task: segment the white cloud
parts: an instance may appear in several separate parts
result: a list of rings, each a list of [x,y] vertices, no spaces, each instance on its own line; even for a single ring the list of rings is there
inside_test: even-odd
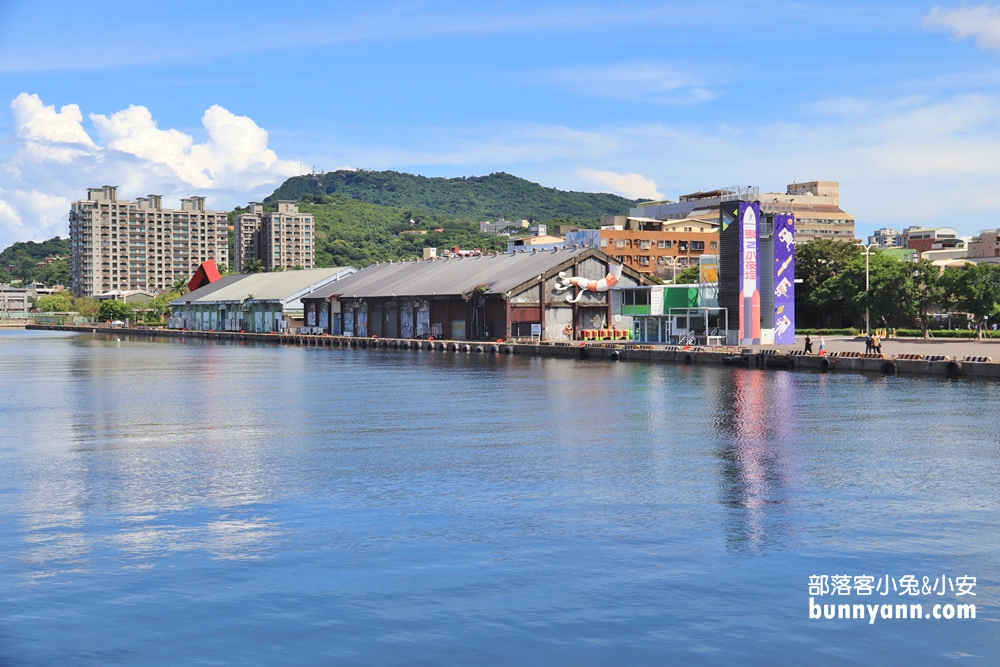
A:
[[[707,101],[715,98],[716,94],[702,80],[681,71],[675,66],[659,61],[637,61],[607,66],[562,68],[544,71],[529,79],[537,82],[566,89],[573,93],[595,97],[602,97],[631,102],[676,105]]]
[[[72,200],[86,197],[86,188],[108,184],[118,185],[120,195],[128,199],[154,192],[165,196],[167,202],[195,194],[207,196],[211,207],[222,209],[268,194],[287,177],[298,173],[298,162],[282,160],[268,146],[268,134],[250,118],[236,115],[217,105],[206,110],[201,119],[209,139],[197,144],[191,136],[175,129],[160,129],[149,110],[136,105],[109,115],[90,114],[97,141],[84,128],[82,111],[73,103],[57,111],[53,105],[46,106],[38,96],[22,93],[11,102],[17,150],[0,168],[0,249],[15,241],[38,240],[68,233],[67,213]]]
[[[575,172],[577,176],[588,182],[608,189],[612,192],[631,199],[643,199],[658,200],[664,197],[657,189],[657,185],[653,180],[636,173],[621,174],[610,171],[604,171],[582,168]]]
[[[924,19],[924,26],[933,29],[943,29],[951,31],[957,39],[964,39],[968,37],[974,37],[978,45],[982,48],[996,51],[1000,51],[1000,8],[987,5],[964,7],[948,10],[943,10],[939,7],[935,7]]]

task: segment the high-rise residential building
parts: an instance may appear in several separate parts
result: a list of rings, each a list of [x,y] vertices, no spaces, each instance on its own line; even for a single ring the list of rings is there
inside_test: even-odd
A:
[[[99,188],[88,188],[88,199],[73,202],[69,216],[71,251],[71,284],[74,295],[90,297],[110,291],[135,289],[162,292],[169,289],[177,278],[189,278],[202,262],[211,259],[224,268],[228,263],[227,212],[206,210],[204,197],[181,198],[181,209],[164,209],[161,195],[151,195],[134,200],[117,200],[117,186],[104,186]]]
[[[265,270],[301,268],[310,269],[315,268],[315,234],[314,217],[310,214],[300,213],[296,202],[282,200],[277,203],[277,211],[265,213],[263,204],[251,202],[246,213],[237,215],[235,221],[235,271],[247,273],[251,261],[260,260]]]
[[[234,215],[234,270],[239,273],[244,273],[248,271],[249,262],[261,258],[260,249],[260,232],[264,214],[263,204],[256,202],[249,202],[246,213]]]

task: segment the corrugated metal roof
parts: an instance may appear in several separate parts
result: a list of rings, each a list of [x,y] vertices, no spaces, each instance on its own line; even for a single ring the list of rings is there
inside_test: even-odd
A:
[[[171,302],[171,304],[189,303],[203,297],[222,289],[248,276],[240,274],[231,274],[223,277],[217,281],[181,296],[177,299]]]
[[[489,293],[503,293],[532,280],[558,266],[585,256],[598,255],[607,260],[606,256],[589,247],[568,250],[513,253],[470,257],[396,262],[370,266],[347,278],[316,291],[307,298],[349,297],[367,298],[401,296],[459,295],[467,294],[480,285],[487,285]]]
[[[228,301],[229,302],[241,302],[252,294],[254,301],[284,301],[313,286],[320,289],[346,271],[353,271],[353,267],[336,267],[332,268],[228,276],[179,298],[171,304],[180,304]]]

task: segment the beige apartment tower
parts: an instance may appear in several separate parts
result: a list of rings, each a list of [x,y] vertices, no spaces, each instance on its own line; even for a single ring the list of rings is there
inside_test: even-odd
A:
[[[311,214],[299,213],[297,202],[281,200],[277,204],[277,211],[264,213],[264,205],[257,202],[250,202],[246,213],[237,215],[235,219],[235,271],[243,273],[248,272],[251,260],[260,260],[265,270],[302,268],[307,269],[315,268],[315,233],[314,218]]]
[[[117,186],[104,186],[100,188],[88,188],[88,199],[73,202],[69,216],[71,251],[71,282],[73,293],[78,296],[91,297],[110,291],[135,289],[164,292],[179,278],[189,278],[202,262],[212,258],[222,269],[228,265],[228,220],[226,212],[206,210],[204,197],[181,198],[181,209],[164,209],[161,195],[151,195],[134,200],[117,200]]]

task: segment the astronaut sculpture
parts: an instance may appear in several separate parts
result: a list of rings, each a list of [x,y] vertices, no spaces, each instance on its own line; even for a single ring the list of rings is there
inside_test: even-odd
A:
[[[575,297],[569,297],[565,300],[570,303],[576,303],[581,299],[585,291],[600,292],[608,291],[617,283],[621,276],[623,265],[609,263],[609,272],[606,277],[599,280],[593,280],[576,276],[568,277],[565,272],[559,272],[555,287],[555,291],[564,291],[574,286],[580,288]]]

